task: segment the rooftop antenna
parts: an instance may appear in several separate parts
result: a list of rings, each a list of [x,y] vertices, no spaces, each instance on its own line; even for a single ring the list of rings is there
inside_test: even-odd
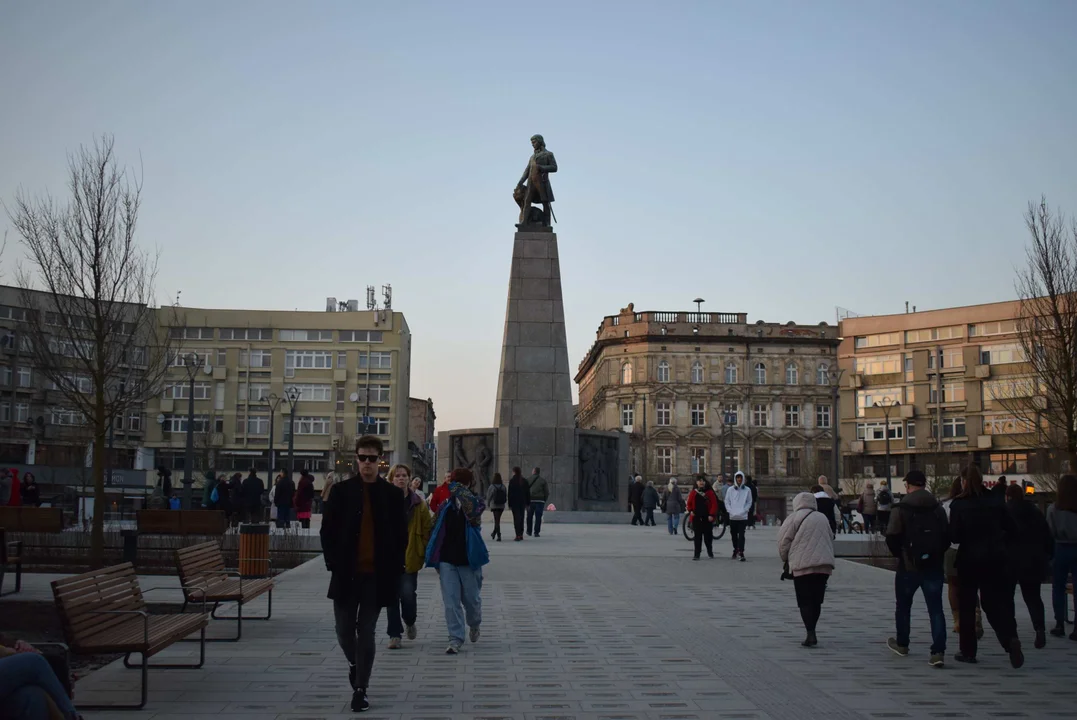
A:
[[[180,306],[180,299],[182,291],[183,290],[177,290],[175,302],[175,306]]]
[[[390,310],[392,306],[391,304],[392,300],[392,289],[390,284],[382,285],[383,301],[383,306],[385,310]]]
[[[367,306],[368,310],[375,310],[377,306],[375,295],[375,288],[373,285],[369,285],[366,290],[367,292]]]
[[[701,298],[698,297],[691,302],[693,302],[698,305],[697,306],[697,314],[701,313],[701,304],[706,301],[705,300]]]

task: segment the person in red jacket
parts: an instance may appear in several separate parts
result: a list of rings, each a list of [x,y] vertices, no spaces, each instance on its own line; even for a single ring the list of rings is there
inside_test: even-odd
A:
[[[694,535],[694,555],[693,560],[698,561],[701,553],[702,545],[705,543],[709,558],[714,558],[713,547],[713,528],[718,511],[718,500],[708,480],[701,474],[696,479],[696,485],[689,495],[687,500],[686,507],[693,525]]]
[[[450,470],[445,476],[442,482],[431,495],[429,506],[432,512],[436,515],[445,501],[449,499],[449,484]]]

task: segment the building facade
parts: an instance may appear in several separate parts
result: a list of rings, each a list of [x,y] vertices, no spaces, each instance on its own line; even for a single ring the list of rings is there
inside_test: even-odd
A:
[[[154,465],[184,471],[186,461],[186,435],[191,379],[183,359],[192,352],[198,357],[194,371],[194,468],[244,472],[252,468],[264,474],[271,468],[286,470],[292,406],[289,397],[295,397],[294,453],[296,470],[309,469],[318,479],[328,471],[349,472],[354,464],[354,440],[365,432],[379,436],[385,442],[383,469],[408,458],[408,439],[411,336],[403,314],[389,310],[337,310],[335,302],[324,312],[203,309],[179,307],[171,308],[180,324],[167,329],[178,351],[162,392],[147,403],[145,445]]]
[[[577,421],[579,428],[622,431],[630,435],[632,471],[663,485],[673,475],[687,483],[689,475],[702,472],[712,475],[743,470],[759,483],[759,510],[765,515],[784,516],[786,495],[804,488],[818,474],[830,474],[835,417],[837,328],[828,324],[808,325],[749,322],[745,313],[667,312],[635,312],[631,304],[618,314],[603,318],[594,343],[579,366],[575,379],[579,390]]]
[[[839,365],[844,371],[841,394],[841,434],[843,442],[845,475],[851,478],[879,478],[887,475],[886,445],[889,438],[891,478],[901,478],[911,468],[921,469],[928,477],[951,478],[967,463],[976,463],[989,482],[1002,475],[1035,483],[1035,476],[1045,469],[1046,457],[1036,448],[1035,407],[1046,407],[1042,389],[1032,375],[1015,332],[1019,303],[1014,301],[902,314],[848,318],[841,322],[842,341],[839,350]]]
[[[435,421],[436,417],[431,399],[409,398],[409,423],[408,440],[410,459],[413,476],[421,478],[424,483],[434,479],[436,464]]]

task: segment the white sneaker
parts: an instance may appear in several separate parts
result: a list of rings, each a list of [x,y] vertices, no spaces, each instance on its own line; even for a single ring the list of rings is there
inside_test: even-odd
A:
[[[406,628],[406,637],[410,640],[415,640],[417,637],[417,629],[415,625],[408,625]]]
[[[472,643],[476,643],[480,637],[480,628],[478,626],[470,628],[469,638]]]
[[[402,649],[402,642],[400,637],[391,637],[388,646],[389,649]]]

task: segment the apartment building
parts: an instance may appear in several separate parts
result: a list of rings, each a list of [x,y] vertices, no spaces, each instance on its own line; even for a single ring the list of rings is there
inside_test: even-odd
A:
[[[408,447],[411,335],[403,314],[388,309],[359,310],[355,301],[339,304],[331,297],[324,312],[209,309],[180,307],[168,308],[180,323],[167,329],[178,349],[162,393],[147,403],[145,449],[152,454],[152,465],[183,471],[186,461],[186,434],[192,385],[194,401],[194,470],[213,468],[219,472],[245,471],[254,468],[264,476],[271,466],[286,469],[289,438],[293,434],[295,470],[308,469],[318,477],[331,470],[347,471],[352,467],[355,437],[365,433],[377,435],[386,443],[382,469],[409,458]],[[193,353],[193,368],[185,363]],[[294,426],[289,422],[294,405]]]
[[[414,476],[418,477],[427,482],[434,479],[434,473],[436,468],[435,459],[435,430],[434,425],[436,417],[431,399],[410,398],[409,405],[409,441],[410,465]]]
[[[631,304],[618,314],[603,318],[594,343],[579,366],[575,379],[579,390],[578,427],[629,433],[632,470],[661,485],[674,475],[687,484],[689,474],[744,471],[754,476],[759,486],[761,513],[783,517],[786,495],[803,489],[819,473],[831,474],[838,329],[826,323],[807,325],[749,322],[745,313],[671,312],[636,312]]]
[[[890,443],[890,476],[900,479],[911,467],[923,470],[929,476],[953,476],[964,464],[976,463],[990,481],[1000,475],[1033,482],[1047,459],[1037,447],[1034,414],[1014,408],[1045,407],[1042,389],[1032,375],[1016,335],[1015,319],[1020,305],[1013,301],[893,315],[849,318],[842,321],[839,365],[845,372],[841,393],[841,430],[847,476],[886,477],[886,441]]]

